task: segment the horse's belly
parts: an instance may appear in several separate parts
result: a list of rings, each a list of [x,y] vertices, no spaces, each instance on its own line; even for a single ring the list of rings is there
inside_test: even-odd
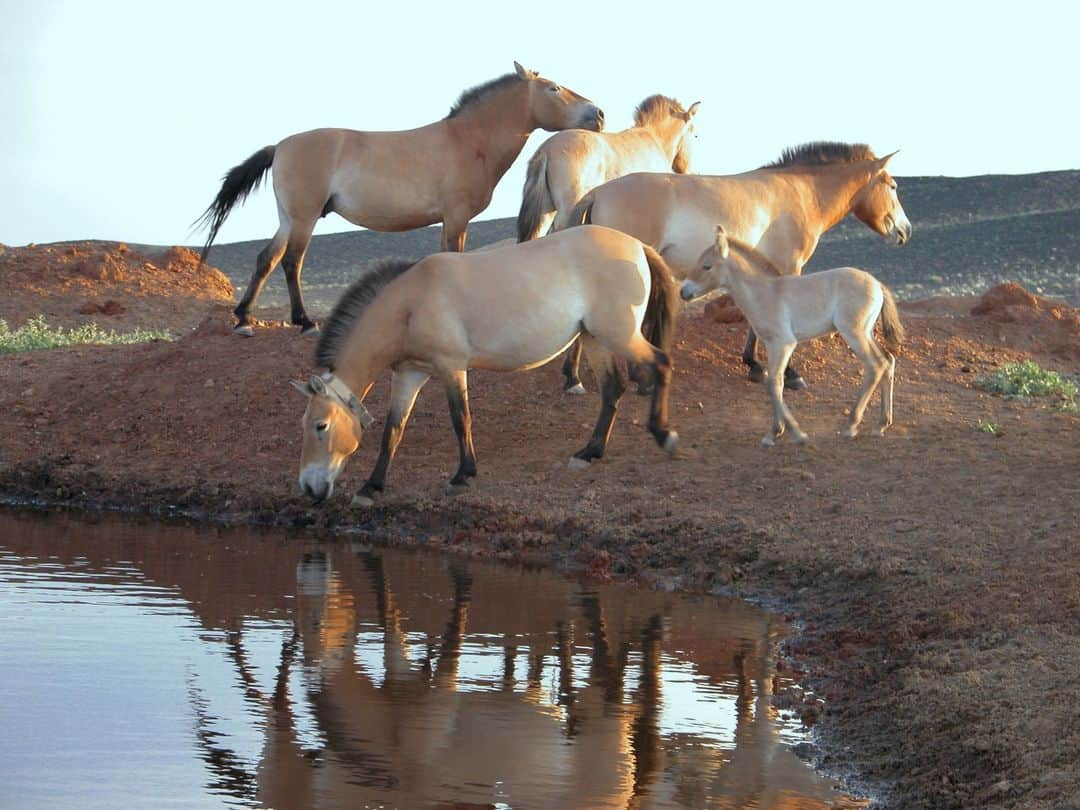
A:
[[[575,328],[566,330],[558,335],[550,333],[541,335],[520,334],[486,346],[482,345],[474,346],[474,353],[469,365],[473,368],[497,371],[512,371],[532,369],[547,363],[563,352],[579,334],[579,330]]]

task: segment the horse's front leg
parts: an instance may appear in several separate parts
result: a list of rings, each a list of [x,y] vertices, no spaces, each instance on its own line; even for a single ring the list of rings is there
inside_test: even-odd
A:
[[[419,391],[429,378],[428,374],[413,370],[406,370],[399,372],[394,372],[391,384],[390,404],[378,458],[372,472],[367,481],[351,501],[353,506],[366,508],[373,505],[376,496],[384,490],[389,469],[416,401]]]
[[[472,437],[471,417],[468,400],[467,383],[467,371],[461,370],[446,376],[446,388],[451,418],[459,445],[459,468],[447,485],[447,494],[456,494],[467,489],[469,485],[468,479],[477,476],[477,466]]]

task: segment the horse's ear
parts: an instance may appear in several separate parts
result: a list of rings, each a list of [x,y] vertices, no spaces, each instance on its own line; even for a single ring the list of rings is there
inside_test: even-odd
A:
[[[290,385],[306,397],[310,398],[314,393],[309,384],[299,380],[290,380]]]
[[[724,261],[729,257],[730,248],[724,227],[718,224],[716,230],[716,245],[719,257]]]
[[[901,150],[895,150],[895,151],[878,159],[875,164],[876,171],[882,171],[886,166],[893,156],[894,156]]]
[[[535,78],[539,75],[537,72],[526,68],[516,61],[514,61],[514,67],[516,72],[519,77],[525,80],[530,80]]]
[[[699,107],[701,102],[697,101],[690,106],[686,113],[686,120],[691,120],[696,113]]]
[[[326,385],[322,378],[315,375],[311,375],[308,385],[312,392],[312,394],[316,394],[326,396]]]

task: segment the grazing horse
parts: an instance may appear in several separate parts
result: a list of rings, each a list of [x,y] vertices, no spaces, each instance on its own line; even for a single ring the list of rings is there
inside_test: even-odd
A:
[[[694,130],[692,120],[701,102],[696,102],[686,111],[677,100],[661,95],[653,95],[643,100],[634,111],[634,127],[613,133],[572,130],[559,133],[547,139],[530,160],[517,224],[518,242],[537,238],[552,229],[557,231],[565,228],[574,205],[591,189],[613,179],[633,172],[662,171],[688,172]]]
[[[679,295],[665,263],[655,250],[618,231],[594,226],[561,232],[547,238],[488,251],[434,254],[413,265],[400,261],[386,263],[361,277],[342,297],[326,324],[316,350],[316,361],[329,372],[292,385],[310,398],[304,415],[299,483],[303,492],[320,502],[332,493],[334,481],[349,457],[358,449],[364,429],[374,421],[362,403],[380,372],[392,368],[389,410],[379,456],[371,475],[352,503],[367,507],[385,486],[387,473],[421,387],[434,374],[445,385],[460,452],[460,466],[449,483],[448,493],[460,491],[477,472],[467,391],[468,368],[508,371],[537,367],[558,355],[582,335],[604,399],[593,437],[571,460],[571,467],[581,467],[604,454],[618,403],[626,387],[616,356],[651,369],[655,388],[647,427],[659,445],[670,454],[676,450],[678,434],[667,429],[667,391],[671,373],[669,353]],[[639,331],[644,317],[658,325],[654,346]]]
[[[255,273],[235,310],[237,334],[253,335],[252,306],[269,274],[282,261],[290,297],[292,322],[306,335],[319,329],[305,312],[300,289],[301,266],[317,220],[333,211],[356,225],[379,231],[403,231],[443,222],[442,250],[464,251],[469,220],[487,207],[496,184],[517,157],[533,130],[603,129],[603,112],[586,98],[515,63],[515,72],[464,92],[445,119],[413,130],[390,132],[319,129],[291,136],[273,146],[265,147],[227,173],[219,193],[199,222],[209,225],[209,235],[201,256],[204,260],[222,224],[235,204],[243,201],[258,185],[271,167],[280,223],[277,232],[257,258]]]
[[[883,377],[880,435],[892,424],[895,357],[905,337],[893,295],[887,287],[866,272],[848,266],[800,276],[784,275],[754,248],[726,236],[724,226],[716,226],[715,243],[705,250],[681,287],[681,295],[686,301],[718,288],[725,289],[765,343],[769,368],[768,388],[774,411],[773,426],[760,443],[771,447],[789,426],[799,444],[808,440],[784,402],[781,376],[798,342],[838,331],[864,366],[863,383],[843,435],[854,439],[868,403]],[[874,341],[874,327],[880,316],[886,350],[882,350]]]
[[[678,278],[690,273],[702,253],[715,241],[715,225],[722,222],[729,236],[754,247],[784,274],[798,275],[811,257],[822,234],[851,213],[892,244],[902,245],[910,239],[912,227],[897,196],[897,183],[885,169],[894,153],[878,159],[867,145],[817,141],[786,150],[780,159],[756,170],[731,176],[716,176],[639,173],[616,179],[592,190],[578,203],[571,215],[571,224],[590,222],[622,230],[659,250]],[[749,330],[742,357],[752,379],[760,381],[765,373],[756,358],[757,341],[753,329]],[[568,392],[583,392],[577,369],[581,352],[575,347],[568,355],[563,368]],[[788,365],[785,383],[790,389],[806,387],[799,373]]]

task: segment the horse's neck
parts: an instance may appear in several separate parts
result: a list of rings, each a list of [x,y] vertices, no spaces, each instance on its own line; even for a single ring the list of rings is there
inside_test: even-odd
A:
[[[400,361],[403,348],[403,329],[407,319],[398,315],[402,307],[398,301],[390,300],[380,303],[377,298],[360,317],[340,350],[335,363],[334,374],[362,401],[382,371]]]
[[[686,124],[674,118],[669,118],[662,122],[645,126],[638,129],[649,134],[656,145],[663,153],[669,165],[673,162],[680,143]]]
[[[821,169],[802,175],[803,181],[811,191],[807,196],[818,231],[817,237],[835,226],[852,210],[854,199],[869,180],[869,168],[861,162],[849,164],[841,164]]]
[[[766,268],[759,266],[760,259],[737,247],[732,247],[733,251],[736,255],[736,261],[729,264],[729,271],[731,283],[730,288],[731,295],[739,307],[751,309],[762,293],[767,293],[772,283],[779,277]]]
[[[521,82],[521,86],[513,86],[478,101],[447,121],[463,154],[465,164],[480,159],[492,188],[497,183],[520,153],[536,125],[528,110],[527,84]]]

